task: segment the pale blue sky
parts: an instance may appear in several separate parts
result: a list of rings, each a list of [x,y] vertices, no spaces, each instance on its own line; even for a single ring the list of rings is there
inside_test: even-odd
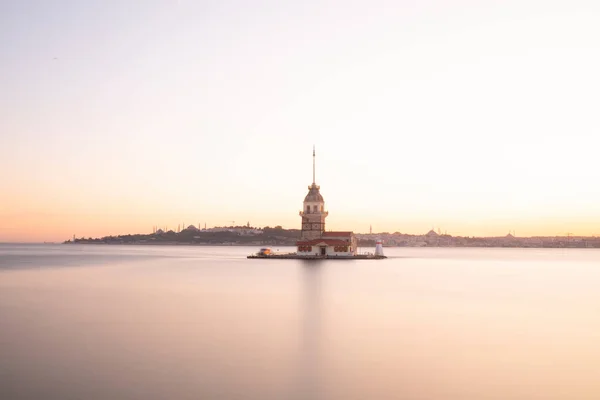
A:
[[[0,179],[3,184],[0,214],[9,225],[0,240],[60,240],[74,233],[87,236],[146,231],[157,225],[175,227],[180,222],[219,225],[249,221],[256,225],[300,226],[297,214],[311,178],[311,149],[317,144],[317,177],[330,212],[328,228],[366,231],[371,222],[376,230],[421,233],[435,226],[454,234],[505,234],[511,228],[522,234],[596,233],[600,224],[600,198],[598,161],[600,92],[600,6],[591,1],[431,1],[207,2],[166,0],[162,1],[3,1],[0,6]]]

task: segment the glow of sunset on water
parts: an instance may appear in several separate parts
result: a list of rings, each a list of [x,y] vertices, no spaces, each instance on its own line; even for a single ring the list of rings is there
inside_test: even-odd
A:
[[[600,89],[600,4],[590,1],[459,1],[267,2],[166,0],[142,2],[20,2],[7,0],[0,4],[0,217],[3,221],[0,241],[61,241],[75,235],[88,237],[151,232],[154,225],[175,230],[179,224],[238,225],[300,227],[299,210],[312,178],[312,145],[317,145],[317,180],[329,211],[327,229],[383,232],[424,233],[434,227],[453,235],[503,235],[513,230],[518,235],[600,235],[600,171],[598,164]]]

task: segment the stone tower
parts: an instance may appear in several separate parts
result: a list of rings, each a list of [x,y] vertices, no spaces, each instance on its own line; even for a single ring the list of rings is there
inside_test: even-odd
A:
[[[315,150],[313,146],[313,183],[308,188],[309,191],[304,200],[303,205],[303,210],[299,213],[302,219],[301,234],[301,240],[309,240],[321,238],[325,228],[325,219],[329,213],[324,210],[324,200],[320,192],[320,186],[316,185],[315,180]]]

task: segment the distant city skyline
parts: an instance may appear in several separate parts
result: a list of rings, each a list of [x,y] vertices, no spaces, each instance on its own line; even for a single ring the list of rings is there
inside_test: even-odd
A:
[[[185,227],[180,224],[176,227],[168,226],[152,226],[151,231],[137,232],[129,232],[111,235],[113,236],[134,235],[140,234],[144,235],[173,232],[178,233],[188,230],[197,231],[261,231],[265,229],[301,230],[299,227],[285,227],[281,225],[248,225],[244,224],[220,225],[209,226],[206,224],[197,224],[199,225],[187,224]],[[373,231],[371,225],[368,232],[356,232],[357,235],[361,236],[397,234],[401,235],[422,236],[428,236],[432,235],[439,236],[462,236],[458,234],[449,233],[448,231],[433,227],[426,231],[418,233],[413,232],[391,231]],[[574,237],[596,237],[600,238],[600,235],[593,234],[591,235],[578,235],[571,232],[558,233],[554,235],[533,235],[523,236],[517,235],[516,231],[509,231],[503,234],[497,235],[476,236],[474,235],[462,235],[465,237],[498,237],[502,238],[507,237],[523,238],[536,237],[562,237],[567,238]],[[88,235],[82,235],[81,238],[88,238]],[[332,231],[332,229],[327,229],[324,231]],[[78,237],[75,233],[72,237]]]
[[[456,236],[501,236],[515,230],[518,236],[600,235],[600,169],[597,165],[600,98],[600,5],[589,1],[549,2],[530,0],[495,2],[454,1],[284,2],[254,4],[240,1],[215,2],[183,0],[106,2],[93,0],[84,2],[6,1],[0,4],[0,88],[0,221],[0,242],[64,241],[75,235],[89,237],[150,232],[153,225],[176,227],[181,222],[219,226],[235,220],[290,229],[300,227],[299,211],[312,177],[312,145],[317,146],[317,179],[329,214],[326,230],[372,231],[423,234],[433,226]]]

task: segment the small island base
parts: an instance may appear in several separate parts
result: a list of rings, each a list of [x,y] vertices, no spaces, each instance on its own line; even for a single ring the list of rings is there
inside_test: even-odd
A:
[[[248,259],[290,259],[313,260],[371,260],[384,259],[388,257],[382,255],[366,254],[360,254],[348,256],[324,255],[300,255],[293,253],[289,253],[287,254],[275,254],[261,255],[255,254],[247,256]]]

